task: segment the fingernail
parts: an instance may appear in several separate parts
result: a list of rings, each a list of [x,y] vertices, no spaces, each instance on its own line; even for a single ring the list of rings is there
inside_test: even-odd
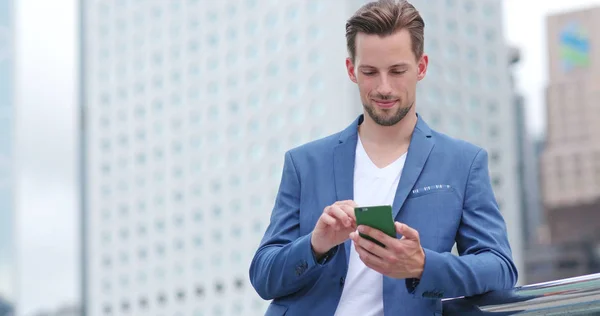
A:
[[[361,232],[363,232],[364,233],[366,229],[365,228],[365,227],[361,225],[361,226],[358,227],[358,231]]]

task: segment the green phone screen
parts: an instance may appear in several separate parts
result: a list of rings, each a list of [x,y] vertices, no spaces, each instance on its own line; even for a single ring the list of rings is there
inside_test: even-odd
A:
[[[383,205],[381,206],[372,206],[358,207],[354,208],[357,225],[365,225],[377,229],[390,236],[396,239],[396,231],[392,214],[392,207],[389,205]],[[369,236],[360,233],[360,236],[373,242],[383,247],[385,246],[380,242]]]

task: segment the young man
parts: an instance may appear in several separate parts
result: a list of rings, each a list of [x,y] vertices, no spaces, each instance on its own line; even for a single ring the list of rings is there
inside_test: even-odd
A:
[[[416,85],[426,74],[428,57],[423,51],[424,21],[409,2],[388,0],[369,3],[358,10],[345,26],[349,56],[346,62],[349,78],[358,85],[365,112],[348,127],[337,134],[304,145],[286,152],[281,183],[269,225],[250,267],[251,282],[261,298],[273,300],[265,315],[442,315],[441,298],[473,295],[514,286],[517,278],[504,221],[498,209],[489,178],[486,151],[466,142],[454,139],[431,130],[416,112]],[[353,208],[357,206],[392,205],[398,239],[368,227],[357,227]],[[358,231],[369,235],[386,245],[381,247],[359,236]],[[452,246],[456,242],[460,256],[451,255]]]

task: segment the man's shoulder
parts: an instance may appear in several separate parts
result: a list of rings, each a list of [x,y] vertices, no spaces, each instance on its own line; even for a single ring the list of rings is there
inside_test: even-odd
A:
[[[304,155],[309,155],[315,153],[321,153],[325,152],[330,151],[339,143],[340,136],[342,132],[341,131],[322,137],[315,139],[292,148],[287,151],[293,156]]]
[[[463,158],[473,160],[480,152],[487,153],[485,149],[467,140],[455,137],[449,135],[432,129],[432,134],[435,140],[437,149],[451,155],[458,155]]]

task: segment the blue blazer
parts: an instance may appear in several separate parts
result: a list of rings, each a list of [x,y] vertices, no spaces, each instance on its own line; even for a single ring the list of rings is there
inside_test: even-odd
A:
[[[393,205],[394,219],[418,230],[425,253],[424,271],[420,280],[383,278],[384,315],[442,315],[441,298],[477,295],[488,291],[513,288],[518,276],[507,237],[506,226],[500,212],[490,183],[487,152],[483,149],[431,130],[422,118],[418,117]],[[340,299],[349,262],[350,240],[335,248],[325,263],[318,263],[312,253],[310,241],[312,231],[324,208],[337,201],[353,199],[353,178],[358,126],[363,120],[362,114],[346,129],[336,134],[306,144],[286,152],[281,182],[268,226],[252,261],[249,272],[251,284],[263,299],[272,301],[265,314],[269,316],[289,315],[333,315]],[[451,251],[455,241],[460,256],[455,256]]]

